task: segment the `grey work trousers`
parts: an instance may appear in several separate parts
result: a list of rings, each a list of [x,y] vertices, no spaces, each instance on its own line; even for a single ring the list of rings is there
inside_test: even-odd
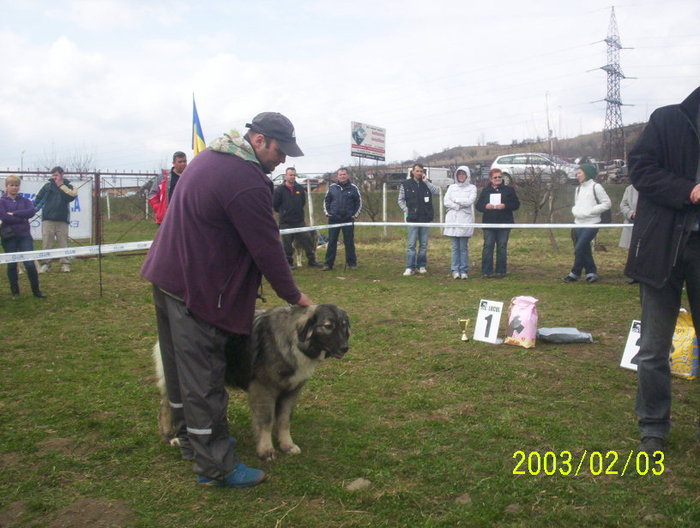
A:
[[[167,392],[177,436],[185,446],[190,446],[194,452],[194,471],[197,475],[220,480],[233,471],[239,462],[234,448],[229,441],[229,432],[227,415],[228,395],[225,386],[226,362],[226,344],[231,335],[194,317],[187,309],[184,303],[154,286],[153,292],[157,324]]]
[[[651,436],[667,439],[671,425],[671,377],[669,357],[675,326],[681,303],[683,285],[685,284],[694,326],[700,330],[700,234],[692,234],[672,271],[671,277],[663,288],[655,288],[645,284],[640,284],[640,296],[642,307],[640,347],[637,357],[638,361],[638,388],[636,402],[636,412],[638,417],[641,437]]]

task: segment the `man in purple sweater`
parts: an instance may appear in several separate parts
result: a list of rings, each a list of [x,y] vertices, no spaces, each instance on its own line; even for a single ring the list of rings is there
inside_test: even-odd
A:
[[[313,302],[296,287],[280,241],[279,231],[272,210],[272,183],[267,175],[288,156],[295,157],[304,155],[297,145],[292,123],[280,113],[263,112],[246,125],[250,129],[243,138],[234,130],[213,141],[208,148],[193,159],[181,177],[166,216],[152,244],[141,271],[143,277],[152,282],[159,338],[169,402],[183,458],[193,460],[198,483],[211,486],[244,487],[256,485],[266,479],[263,472],[240,463],[229,435],[227,417],[228,396],[224,384],[226,363],[225,346],[231,340],[244,344],[251,330],[256,302],[263,274],[278,296],[291,304],[309,306]]]

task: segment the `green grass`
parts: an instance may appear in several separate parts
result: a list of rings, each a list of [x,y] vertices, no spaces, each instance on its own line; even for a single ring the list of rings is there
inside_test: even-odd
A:
[[[328,273],[304,267],[294,272],[300,287],[317,302],[334,302],[348,310],[354,327],[350,353],[341,361],[328,360],[303,390],[292,427],[302,455],[256,463],[245,394],[232,391],[229,416],[242,460],[267,470],[270,482],[246,491],[196,488],[190,465],[179,459],[176,451],[160,442],[156,425],[158,400],[149,355],[156,333],[149,287],[137,274],[144,256],[108,256],[102,260],[103,297],[99,296],[97,259],[77,259],[70,274],[41,274],[42,288],[50,297],[42,301],[27,295],[26,275],[20,278],[24,296],[13,301],[5,284],[0,292],[3,334],[0,361],[0,526],[103,526],[170,527],[194,526],[283,527],[457,527],[628,526],[691,527],[700,524],[700,479],[697,468],[700,444],[694,437],[700,397],[697,381],[674,380],[673,426],[663,475],[593,475],[585,467],[577,476],[513,475],[515,452],[571,451],[576,463],[584,451],[617,451],[622,458],[638,445],[634,412],[635,374],[618,366],[631,320],[639,316],[637,288],[627,285],[621,271],[626,255],[617,246],[618,230],[604,231],[600,238],[609,251],[595,253],[602,281],[594,285],[561,283],[573,260],[568,231],[555,232],[560,251],[552,251],[545,231],[516,231],[511,234],[508,278],[499,281],[479,279],[480,235],[470,240],[471,280],[457,282],[449,278],[449,241],[433,230],[427,276],[404,277],[405,230],[357,229],[359,270],[342,271],[343,251],[340,247],[336,270]],[[594,335],[594,344],[556,345],[539,343],[535,349],[461,341],[457,318],[475,318],[479,298],[508,302],[517,294],[538,297],[539,326],[575,326]],[[154,229],[148,222],[129,229],[128,240],[151,239]],[[107,223],[106,242],[123,233],[128,222]],[[359,477],[372,481],[369,489],[348,492],[343,487]],[[283,304],[266,284],[267,306]]]

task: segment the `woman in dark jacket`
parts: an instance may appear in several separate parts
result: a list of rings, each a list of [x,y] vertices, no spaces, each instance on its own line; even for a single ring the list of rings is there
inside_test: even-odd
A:
[[[3,248],[6,253],[33,251],[33,242],[30,231],[29,220],[35,215],[36,210],[32,202],[19,194],[21,179],[11,174],[5,181],[6,191],[0,199],[0,219],[2,223],[0,234]],[[24,264],[34,297],[41,298],[47,297],[40,290],[37,270],[33,260],[27,260]],[[19,294],[18,270],[16,261],[7,264],[7,275],[9,280],[12,296],[16,298]]]
[[[502,173],[500,169],[490,169],[489,174],[489,183],[482,191],[476,203],[476,209],[483,213],[483,224],[514,224],[513,212],[519,208],[520,203],[514,188],[504,184]],[[494,272],[494,265],[493,261],[494,247],[496,248],[496,257],[495,278],[504,277],[507,271],[507,247],[510,229],[502,228],[483,228],[484,244],[482,254],[482,275],[486,278],[490,278]]]

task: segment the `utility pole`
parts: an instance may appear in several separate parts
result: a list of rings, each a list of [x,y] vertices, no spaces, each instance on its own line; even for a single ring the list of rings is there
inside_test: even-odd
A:
[[[548,90],[545,94],[546,104],[546,111],[547,129],[547,133],[549,149],[549,154],[553,156],[553,149],[552,130],[550,125],[548,100],[549,98],[549,93]]]
[[[616,159],[624,159],[626,154],[621,112],[622,103],[620,93],[620,79],[626,78],[620,67],[619,53],[622,48],[619,37],[614,7],[612,6],[608,34],[605,40],[607,47],[607,64],[600,68],[607,73],[607,80],[606,113],[603,133],[602,156],[605,161]]]

